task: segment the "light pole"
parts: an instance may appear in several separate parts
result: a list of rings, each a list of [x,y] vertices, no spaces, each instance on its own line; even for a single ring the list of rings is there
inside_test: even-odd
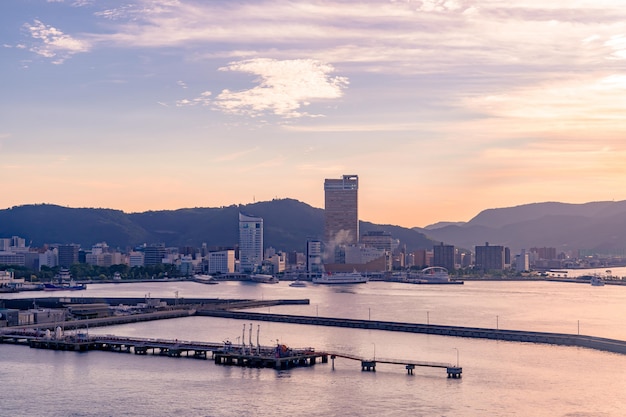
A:
[[[427,311],[427,325],[429,325],[429,311]]]
[[[499,330],[499,317],[497,314],[496,319],[496,330]]]
[[[371,320],[371,308],[368,308],[368,320],[372,321]]]
[[[458,347],[457,349],[456,347],[452,349],[456,350],[457,357],[456,366],[458,369],[459,365],[459,352]]]
[[[373,346],[373,359],[375,362],[376,352],[376,346],[374,342],[372,342]]]

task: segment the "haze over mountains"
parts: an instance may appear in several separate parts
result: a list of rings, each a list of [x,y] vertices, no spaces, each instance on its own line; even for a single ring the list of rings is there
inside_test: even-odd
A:
[[[322,238],[324,223],[324,210],[292,199],[279,199],[259,203],[213,208],[195,208],[137,213],[125,213],[119,210],[96,208],[70,208],[47,204],[18,206],[0,211],[0,237],[21,236],[32,246],[41,246],[47,243],[77,243],[86,249],[99,242],[105,242],[113,247],[126,248],[142,244],[163,243],[167,246],[199,246],[205,243],[209,246],[234,246],[238,241],[238,213],[243,212],[264,218],[265,246],[287,251],[294,250],[303,252],[307,238]],[[433,244],[441,242],[472,250],[477,245],[491,244],[507,246],[515,253],[533,247],[556,247],[558,251],[579,250],[602,253],[623,253],[626,246],[626,201],[571,204],[552,202],[530,204],[513,207],[484,210],[468,222],[443,222],[422,228],[406,228],[389,224],[379,225],[361,221],[361,233],[373,230],[382,230],[390,233],[411,251],[417,249],[432,249]]]
[[[515,253],[533,247],[555,247],[559,251],[578,250],[589,251],[593,253],[622,254],[626,245],[626,201],[612,202],[605,201],[580,204],[572,204],[553,202],[527,204],[514,207],[485,210],[466,223],[442,223],[414,230],[427,234],[431,238],[461,247],[472,248],[477,245],[492,244],[507,246]]]

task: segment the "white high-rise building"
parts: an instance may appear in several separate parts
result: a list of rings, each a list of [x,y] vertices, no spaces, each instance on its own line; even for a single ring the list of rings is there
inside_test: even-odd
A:
[[[240,272],[251,272],[262,265],[263,257],[263,220],[262,218],[240,213],[239,216],[239,250]]]

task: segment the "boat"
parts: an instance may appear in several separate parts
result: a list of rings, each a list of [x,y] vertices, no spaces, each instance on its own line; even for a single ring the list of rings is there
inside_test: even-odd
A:
[[[274,284],[279,282],[278,278],[273,275],[269,274],[262,274],[259,273],[255,274],[251,274],[250,277],[251,281],[261,283],[267,283]]]
[[[72,291],[81,290],[86,290],[86,284],[76,284],[73,280],[69,283],[62,283],[58,284],[50,283],[44,283],[44,288],[43,286],[44,291],[59,291],[68,290]]]
[[[44,291],[68,291],[86,290],[86,284],[77,284],[71,277],[69,269],[62,268],[57,276],[57,283],[49,282],[51,283],[44,283],[43,287]]]
[[[194,281],[200,283],[212,285],[219,284],[219,283],[214,277],[210,275],[200,274],[195,274],[193,278]]]
[[[366,283],[369,281],[369,277],[363,275],[355,270],[352,272],[348,272],[326,273],[312,278],[312,282],[318,284],[351,284]]]
[[[302,281],[298,280],[296,280],[289,284],[290,287],[306,287],[306,283]]]
[[[591,285],[594,286],[604,286],[605,284],[604,279],[601,277],[597,275],[593,275],[590,280]]]
[[[449,276],[447,268],[441,267],[436,266],[434,267],[428,267],[420,271],[415,275],[411,275],[407,278],[407,282],[415,284],[464,284],[464,281],[451,280]]]

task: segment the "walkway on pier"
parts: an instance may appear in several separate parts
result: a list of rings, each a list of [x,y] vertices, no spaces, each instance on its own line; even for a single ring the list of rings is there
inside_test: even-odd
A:
[[[351,354],[347,354],[329,351],[327,353],[331,358],[333,362],[333,370],[334,368],[334,359],[337,357],[361,362],[362,371],[376,371],[376,365],[380,364],[403,365],[409,375],[412,375],[415,367],[445,368],[449,378],[460,378],[462,373],[462,368],[448,363],[431,362],[410,360],[391,359],[379,358],[367,358],[358,356]]]
[[[557,333],[496,329],[411,323],[365,320],[309,316],[303,316],[235,311],[219,311],[208,309],[198,309],[196,315],[258,321],[265,321],[324,326],[341,327],[376,330],[417,333],[445,336],[476,338],[517,342],[527,342],[557,345],[581,347],[623,354],[626,354],[626,341],[581,335]]]

